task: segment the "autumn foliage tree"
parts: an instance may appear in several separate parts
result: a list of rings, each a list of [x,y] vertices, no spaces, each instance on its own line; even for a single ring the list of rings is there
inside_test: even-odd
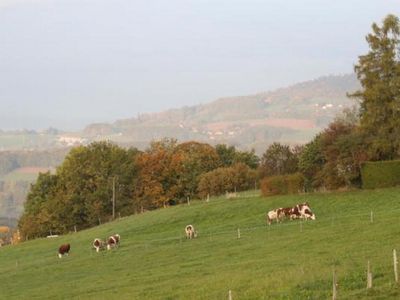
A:
[[[229,167],[222,167],[203,174],[200,176],[198,189],[200,197],[205,197],[208,195],[212,196],[215,195],[220,195],[226,192],[241,191],[246,190],[252,188],[257,177],[257,172],[245,164],[241,163],[238,163]]]

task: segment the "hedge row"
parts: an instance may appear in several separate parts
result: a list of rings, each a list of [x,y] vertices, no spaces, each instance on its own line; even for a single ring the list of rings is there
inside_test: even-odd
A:
[[[276,176],[267,177],[261,180],[260,186],[261,190],[263,196],[267,196],[287,194],[293,194],[300,193],[304,191],[304,179],[303,175],[299,173],[295,173],[295,174]]]
[[[364,189],[368,189],[388,187],[400,185],[400,160],[394,160],[392,161],[365,162],[361,168],[362,186]]]

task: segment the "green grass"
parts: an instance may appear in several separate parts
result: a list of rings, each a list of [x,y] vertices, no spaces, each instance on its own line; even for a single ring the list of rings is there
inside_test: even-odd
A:
[[[338,275],[338,299],[400,299],[400,290],[394,283],[392,259],[392,249],[400,249],[400,187],[372,191],[284,196],[265,198],[257,197],[248,192],[245,197],[227,200],[222,198],[212,199],[209,203],[193,202],[191,206],[182,205],[129,217],[91,229],[53,239],[40,239],[0,249],[0,299],[227,299],[229,289],[234,299],[327,299],[331,297],[333,267]],[[309,222],[288,221],[282,224],[265,226],[264,215],[267,210],[277,207],[293,205],[308,200],[318,219]],[[104,238],[113,233],[120,233],[121,245],[119,249],[97,253],[91,249],[92,240],[96,237]],[[183,229],[186,224],[194,224],[200,234],[196,240],[184,240]],[[71,243],[71,255],[59,260],[56,255],[57,246],[65,242]],[[366,267],[370,259],[373,275],[373,290],[366,291]],[[370,222],[370,210],[374,211],[374,223]],[[241,239],[237,238],[237,227],[241,229]]]

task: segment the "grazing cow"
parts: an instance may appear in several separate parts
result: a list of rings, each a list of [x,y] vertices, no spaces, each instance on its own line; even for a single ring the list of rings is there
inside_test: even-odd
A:
[[[187,240],[188,239],[192,239],[197,237],[197,231],[195,230],[193,225],[187,225],[185,228],[185,232]]]
[[[275,220],[276,220],[277,224],[280,220],[280,216],[282,208],[277,208],[279,209],[272,210],[267,213],[266,218],[268,225],[271,225],[272,221]]]
[[[96,238],[93,243],[93,247],[97,250],[95,251],[98,252],[103,249],[105,248],[105,242],[98,238]]]
[[[120,243],[120,236],[119,234],[115,234],[113,235],[108,238],[107,245],[107,250],[110,250],[111,248],[118,247]]]
[[[59,247],[58,254],[59,258],[62,258],[63,255],[67,255],[68,256],[70,249],[70,244],[64,244]]]

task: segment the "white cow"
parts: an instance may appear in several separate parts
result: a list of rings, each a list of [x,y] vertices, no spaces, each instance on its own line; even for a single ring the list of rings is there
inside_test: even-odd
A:
[[[195,230],[193,225],[187,225],[185,228],[185,230],[186,238],[190,239],[198,237],[197,236],[197,231]]]

